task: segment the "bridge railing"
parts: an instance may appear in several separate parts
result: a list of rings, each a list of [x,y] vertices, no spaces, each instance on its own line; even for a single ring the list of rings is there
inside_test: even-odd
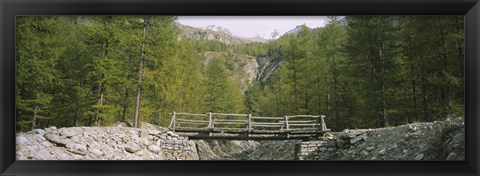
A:
[[[297,115],[278,117],[257,117],[250,114],[237,114],[217,113],[195,114],[171,112],[172,118],[169,127],[170,128],[175,131],[188,132],[205,132],[236,133],[259,134],[296,133],[294,134],[311,134],[328,131],[324,120],[325,116],[321,115]]]

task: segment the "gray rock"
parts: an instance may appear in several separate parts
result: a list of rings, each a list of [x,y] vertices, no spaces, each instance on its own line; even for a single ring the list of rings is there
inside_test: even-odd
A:
[[[369,146],[371,147],[367,147],[366,150],[368,151],[372,151],[374,148],[374,146]]]
[[[145,146],[149,145],[150,141],[148,139],[144,138],[139,138],[138,141],[139,144],[143,146]]]
[[[364,139],[365,138],[358,136],[360,137],[353,138],[355,139],[350,139],[350,143],[353,144],[354,144]]]
[[[46,131],[42,129],[35,129],[26,133],[29,134],[36,134],[42,136],[46,133]]]
[[[102,156],[103,154],[103,152],[96,148],[89,148],[88,150],[93,154],[98,157]]]
[[[149,135],[148,131],[144,130],[140,130],[139,133],[139,137],[142,138],[147,138]]]
[[[69,152],[83,156],[87,155],[87,152],[86,151],[82,151],[74,149],[68,149]]]
[[[27,143],[29,141],[23,136],[17,136],[16,139],[16,144],[18,145],[22,145]]]
[[[80,160],[84,159],[84,157],[80,155],[74,155],[73,159],[74,158],[76,160]]]
[[[447,156],[447,160],[456,160],[457,156],[458,155],[454,152],[453,152],[449,153],[449,155]]]
[[[51,133],[46,133],[44,136],[47,140],[57,145],[58,146],[62,146],[62,147],[66,146],[67,142],[59,136],[55,134]]]
[[[352,133],[350,133],[350,130],[346,129],[344,130],[338,134],[339,138],[344,139],[351,139],[356,137],[356,135]]]
[[[383,155],[384,155],[386,151],[387,150],[383,149],[379,151],[378,154]]]
[[[423,159],[424,155],[425,154],[420,154],[416,156],[415,156],[414,160],[419,160]]]
[[[61,134],[65,136],[68,138],[70,138],[77,135],[75,132],[71,131],[68,131]]]
[[[73,136],[73,138],[72,136],[70,140],[73,142],[78,143],[81,141],[79,137],[77,136]]]
[[[140,146],[137,144],[133,142],[129,142],[124,146],[126,147],[124,147],[127,152],[134,153],[140,150],[141,150]]]
[[[53,145],[53,144],[47,141],[45,141],[40,144],[43,146],[48,147],[52,147]]]
[[[159,131],[153,130],[155,131],[149,131],[148,133],[151,135],[158,135],[162,133]]]
[[[87,149],[86,145],[82,144],[76,144],[72,147],[75,149],[81,151],[87,151]]]
[[[47,132],[56,130],[58,129],[54,126],[51,126],[47,128],[46,129]]]
[[[66,153],[59,153],[61,154],[57,154],[57,158],[60,160],[73,160],[74,158],[70,155]]]
[[[150,145],[146,148],[149,148],[147,149],[154,153],[158,154],[160,152],[161,148],[159,146],[155,145]]]
[[[41,160],[50,160],[55,159],[51,156],[53,155],[46,149],[41,149],[43,150],[39,150],[38,152],[35,152],[35,157]]]

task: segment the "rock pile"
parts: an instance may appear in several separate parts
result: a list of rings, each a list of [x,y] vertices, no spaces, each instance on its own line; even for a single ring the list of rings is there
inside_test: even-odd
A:
[[[125,127],[81,127],[59,128],[51,127],[44,129],[38,129],[25,133],[17,134],[16,141],[16,152],[18,160],[199,160],[195,143],[168,130],[160,128],[152,129],[140,129]]]
[[[465,138],[464,123],[462,119],[453,119],[455,120],[429,123],[417,123],[388,128],[352,130],[347,129],[338,133],[331,133],[329,137],[325,137],[315,141],[303,142],[297,145],[297,159],[304,160],[465,160]]]

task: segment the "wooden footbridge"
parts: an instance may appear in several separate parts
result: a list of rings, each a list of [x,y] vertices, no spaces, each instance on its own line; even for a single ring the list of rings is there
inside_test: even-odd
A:
[[[214,113],[198,114],[182,113],[172,112],[172,119],[169,128],[179,135],[188,137],[191,139],[214,139],[237,140],[278,140],[301,139],[307,139],[318,136],[330,131],[326,126],[323,115],[313,116],[315,115],[298,115],[278,117],[258,117],[247,114],[234,114]]]

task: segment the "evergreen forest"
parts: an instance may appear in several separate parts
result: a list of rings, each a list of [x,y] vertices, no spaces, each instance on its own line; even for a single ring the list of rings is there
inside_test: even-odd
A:
[[[21,132],[52,126],[62,127],[79,126],[108,126],[120,121],[128,122],[137,127],[144,122],[165,126],[170,123],[172,112],[205,113],[209,112],[242,113],[269,117],[304,114],[325,115],[328,127],[334,131],[340,131],[346,128],[376,128],[394,126],[410,123],[443,120],[447,117],[464,117],[464,16],[362,16],[328,17],[325,27],[311,29],[306,27],[298,31],[267,42],[252,42],[229,44],[214,40],[204,40],[181,38],[175,16],[21,16],[16,18],[16,131]],[[278,67],[266,80],[256,80],[248,85],[246,90],[241,89],[238,59],[235,55],[244,55],[254,59],[266,56],[280,60]],[[204,53],[222,53],[210,59],[205,58]]]

